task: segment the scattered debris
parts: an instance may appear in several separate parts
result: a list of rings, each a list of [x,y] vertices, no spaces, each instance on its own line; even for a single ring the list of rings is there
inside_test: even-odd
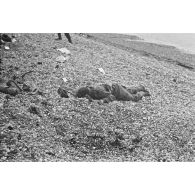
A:
[[[4,46],[5,50],[9,50],[10,49],[9,46],[5,46],[5,48]]]
[[[66,90],[60,87],[59,87],[58,91],[57,91],[59,95],[63,98],[69,98],[68,94]]]
[[[6,127],[10,130],[13,130],[13,127],[10,125],[9,125]]]
[[[68,49],[64,48],[60,48],[62,49],[56,49],[62,53],[65,53],[66,55],[70,55],[71,53]]]
[[[29,86],[25,84],[23,84],[23,88],[22,86],[23,91],[28,92],[30,92],[31,91],[30,86]]]
[[[29,112],[33,114],[38,115],[40,117],[42,117],[41,114],[40,110],[37,106],[31,105],[29,108]]]
[[[63,81],[66,83],[68,81],[64,76]]]
[[[15,43],[17,41],[14,37],[12,40],[12,43]]]
[[[101,73],[105,74],[105,70],[104,72],[103,68],[98,68],[98,69]]]
[[[61,63],[65,62],[68,58],[63,56],[58,56],[56,59],[56,61]]]
[[[70,55],[66,56],[66,60],[67,62],[70,58]]]

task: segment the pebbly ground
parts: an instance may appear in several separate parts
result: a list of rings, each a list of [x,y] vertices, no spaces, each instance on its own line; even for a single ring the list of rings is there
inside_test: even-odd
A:
[[[32,89],[39,89],[40,93],[33,94],[29,93],[23,93],[13,97],[0,93],[0,161],[195,161],[194,151],[195,147],[195,76],[195,72],[181,66],[176,66],[173,61],[160,60],[151,55],[145,55],[139,52],[129,50],[113,44],[105,43],[90,36],[82,36],[72,33],[73,45],[69,44],[65,38],[61,41],[55,41],[56,34],[20,34],[16,43],[12,44],[10,50],[3,52],[3,60],[1,76],[7,78],[19,77],[23,74],[30,71],[24,78],[25,82]],[[57,92],[58,87],[62,86],[71,91],[81,86],[98,83],[117,83],[128,86],[143,85],[148,89],[151,95],[138,102],[114,102],[107,104],[101,104],[97,101],[89,102],[86,98],[76,99],[70,93],[70,98],[61,98]],[[56,63],[56,58],[62,54],[56,49],[65,47],[71,52],[70,58],[64,63]],[[33,106],[37,108],[38,114],[29,110]],[[101,73],[97,68],[103,68],[106,74]],[[67,82],[63,82],[63,78],[67,78]]]

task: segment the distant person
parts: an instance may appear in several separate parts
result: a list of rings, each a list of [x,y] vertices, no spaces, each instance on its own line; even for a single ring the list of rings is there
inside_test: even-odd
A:
[[[1,34],[0,37],[1,41],[4,42],[12,42],[11,36],[10,38],[7,34]]]
[[[71,43],[72,45],[72,42],[71,37],[69,33],[64,33],[70,44]],[[57,33],[58,35],[58,40],[62,40],[62,38],[61,33]]]

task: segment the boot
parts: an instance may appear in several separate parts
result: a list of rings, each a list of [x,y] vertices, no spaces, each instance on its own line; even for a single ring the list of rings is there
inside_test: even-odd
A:
[[[62,40],[62,38],[61,33],[57,33],[58,35],[58,40]]]
[[[69,42],[69,43],[73,44],[72,43],[71,37],[69,33],[65,33],[65,35]]]

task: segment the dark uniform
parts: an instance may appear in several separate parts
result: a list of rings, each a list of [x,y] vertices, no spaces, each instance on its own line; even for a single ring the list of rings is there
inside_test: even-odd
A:
[[[64,33],[70,44],[71,43],[72,45],[72,42],[71,37],[69,33]],[[57,33],[58,35],[58,39],[61,40],[62,40],[62,38],[61,33]]]
[[[75,94],[75,96],[79,98],[86,97],[90,97],[91,99],[98,100],[103,100],[103,102],[108,103],[115,100],[122,101],[134,101],[136,102],[142,99],[143,96],[150,96],[149,92],[146,90],[144,86],[135,87],[131,88],[128,88],[124,86],[117,84],[112,84],[112,86],[110,86],[106,84],[102,84],[95,87],[82,87],[77,90]]]

